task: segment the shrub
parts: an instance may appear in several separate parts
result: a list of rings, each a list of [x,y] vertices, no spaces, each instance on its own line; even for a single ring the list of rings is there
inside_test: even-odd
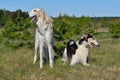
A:
[[[2,42],[3,38],[0,34],[0,44]]]
[[[119,38],[120,36],[120,20],[116,21],[113,21],[115,22],[111,23],[109,30],[110,34],[111,32],[111,37],[114,38]]]
[[[11,20],[7,21],[7,22],[4,27],[4,30],[2,32],[3,35],[6,39],[5,44],[6,44],[11,47],[16,47],[14,48],[19,47],[26,45],[27,43],[31,43],[31,41],[33,38],[33,36],[31,32],[33,32],[28,29],[31,28],[32,28],[29,22],[29,19],[24,19],[21,17],[17,17],[16,20],[16,22],[14,22]]]

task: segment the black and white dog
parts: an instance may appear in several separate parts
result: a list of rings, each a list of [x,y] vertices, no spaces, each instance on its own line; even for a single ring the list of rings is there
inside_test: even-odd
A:
[[[77,63],[81,63],[85,66],[89,66],[89,64],[87,62],[88,55],[89,51],[87,47],[87,45],[89,45],[94,48],[99,47],[99,45],[95,38],[90,34],[84,34],[79,41],[75,42],[74,40],[69,40],[67,44],[67,46],[64,50],[62,61],[65,63],[67,60],[69,61],[71,66],[75,65]]]

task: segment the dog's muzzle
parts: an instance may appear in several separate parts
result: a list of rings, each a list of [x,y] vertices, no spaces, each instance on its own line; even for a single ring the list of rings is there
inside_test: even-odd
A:
[[[37,21],[37,16],[33,16],[31,20],[31,22],[33,22]]]
[[[98,45],[97,45],[92,42],[90,43],[93,48],[100,47],[99,43]]]

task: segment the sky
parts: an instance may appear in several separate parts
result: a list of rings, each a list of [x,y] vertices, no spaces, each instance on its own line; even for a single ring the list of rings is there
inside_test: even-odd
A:
[[[5,9],[11,11],[16,11],[17,9],[21,9],[23,11],[29,12],[31,9],[36,8],[41,8],[45,10],[43,11],[47,12],[45,13],[51,16],[56,17],[60,14],[58,13],[66,14],[70,16],[74,15],[78,17],[83,16],[81,15],[95,17],[95,16],[98,17],[120,17],[120,0],[0,0],[0,9]]]

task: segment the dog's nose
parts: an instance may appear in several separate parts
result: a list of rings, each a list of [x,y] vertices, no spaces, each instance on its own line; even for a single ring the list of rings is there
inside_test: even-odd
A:
[[[97,46],[100,47],[100,45]]]

